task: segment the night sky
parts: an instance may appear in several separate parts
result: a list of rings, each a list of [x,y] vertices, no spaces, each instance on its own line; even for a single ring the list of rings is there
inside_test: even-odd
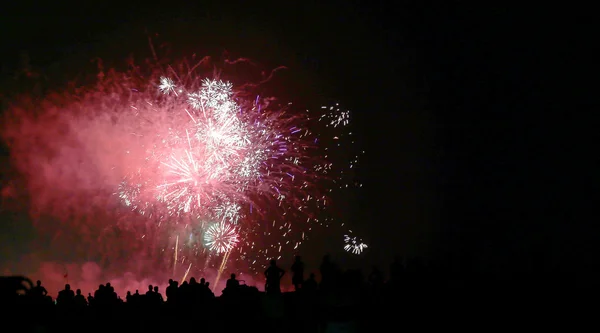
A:
[[[594,263],[597,229],[591,194],[598,176],[589,172],[595,149],[587,147],[595,135],[590,123],[583,120],[589,106],[576,86],[575,73],[588,56],[576,47],[579,36],[554,23],[549,9],[527,13],[503,7],[470,7],[456,2],[306,1],[291,5],[282,2],[260,1],[261,5],[172,5],[168,2],[131,4],[91,1],[70,5],[56,1],[41,5],[4,5],[0,13],[2,56],[2,89],[6,92],[24,51],[33,66],[59,82],[94,67],[89,60],[98,56],[118,66],[130,55],[149,56],[147,33],[170,45],[175,54],[221,55],[225,50],[231,55],[252,58],[267,68],[286,65],[280,86],[269,87],[279,95],[303,101],[339,100],[352,111],[357,130],[367,153],[358,175],[365,186],[349,209],[357,227],[372,246],[365,259],[383,265],[396,254],[452,261],[458,267],[515,272],[564,268],[567,262],[572,266],[591,268]],[[15,226],[3,221],[4,227],[14,231]],[[2,239],[20,242],[5,234]]]

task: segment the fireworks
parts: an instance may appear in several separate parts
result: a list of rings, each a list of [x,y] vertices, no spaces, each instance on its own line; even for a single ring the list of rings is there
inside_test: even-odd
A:
[[[204,237],[205,243],[209,250],[214,252],[218,254],[221,253],[225,253],[233,249],[238,242],[239,241],[237,232],[235,226],[229,223],[223,222],[219,222],[211,225],[207,230]]]
[[[125,205],[143,208],[163,204],[170,216],[191,216],[196,219],[217,221],[205,235],[206,244],[211,251],[218,253],[230,251],[238,242],[237,232],[243,232],[244,238],[242,253],[246,256],[248,250],[263,252],[266,257],[271,252],[281,253],[283,245],[290,244],[289,240],[282,242],[281,238],[290,238],[296,229],[298,234],[308,228],[301,225],[295,226],[299,221],[318,222],[318,212],[327,206],[327,199],[322,187],[344,186],[343,180],[327,157],[330,152],[326,146],[324,156],[319,154],[317,144],[323,133],[313,134],[308,125],[312,119],[310,112],[293,114],[284,106],[275,106],[259,97],[249,101],[237,96],[232,83],[223,80],[203,79],[198,89],[188,89],[168,78],[161,76],[158,88],[166,99],[159,108],[171,110],[181,117],[169,127],[168,136],[149,150],[150,159],[154,161],[155,179],[142,185],[140,181],[127,185],[132,176],[124,182],[118,194]],[[321,107],[321,112],[313,118],[325,128],[331,136],[320,141],[332,140],[340,147],[340,139],[345,133],[337,130],[349,125],[349,112],[336,106]],[[267,249],[255,249],[254,238],[269,236],[274,231],[266,231],[259,219],[273,218],[271,229],[279,230],[280,238]],[[221,240],[228,232],[235,233],[235,242]],[[357,157],[353,157],[349,169],[357,162]],[[302,240],[295,240],[294,248],[298,246]],[[253,214],[255,218],[245,218]]]
[[[354,254],[360,254],[369,246],[360,239],[356,237],[348,235],[344,235],[344,244],[345,242],[344,249],[345,251],[350,252]]]
[[[243,195],[243,186],[259,175],[257,168],[266,157],[258,148],[250,146],[258,140],[252,137],[249,128],[240,113],[241,109],[232,99],[232,85],[227,82],[205,79],[199,92],[187,93],[188,108],[183,110],[190,118],[190,123],[174,135],[185,140],[162,148],[169,153],[166,161],[159,162],[166,168],[165,178],[158,187],[157,198],[165,203],[172,212],[211,215],[216,212],[209,211],[236,194]],[[162,77],[159,89],[166,94],[174,94],[176,99],[184,92],[177,93],[173,80]],[[237,216],[228,211],[223,213],[233,222],[237,220]]]
[[[216,254],[231,251],[238,243],[238,232],[243,232],[245,242],[239,242],[246,248],[241,251],[245,257],[249,250],[263,252],[266,257],[271,252],[281,253],[282,247],[291,242],[278,240],[269,247],[256,250],[254,238],[273,234],[258,221],[273,216],[272,229],[278,230],[281,238],[290,237],[294,230],[303,233],[307,227],[295,226],[299,221],[319,222],[317,213],[326,207],[328,198],[322,192],[323,182],[331,181],[326,186],[345,187],[340,174],[336,175],[334,166],[327,158],[330,151],[325,148],[325,155],[319,155],[317,145],[322,133],[314,135],[307,124],[312,120],[310,112],[293,114],[285,106],[273,107],[268,99],[245,100],[236,95],[233,84],[224,80],[202,79],[198,89],[189,89],[169,78],[161,76],[158,88],[166,100],[159,107],[175,113],[173,117],[184,116],[169,127],[168,135],[150,149],[149,154],[155,168],[153,181],[142,184],[138,181],[128,185],[131,177],[123,183],[118,194],[123,203],[136,209],[162,204],[171,217],[191,216],[196,219],[219,221],[205,232],[205,245]],[[321,113],[313,117],[332,136],[322,141],[333,140],[339,147],[343,131],[336,131],[349,124],[349,112],[336,106],[321,107]],[[361,252],[367,245],[359,244],[353,252]],[[353,157],[349,168],[359,161]],[[297,240],[294,245],[296,249],[302,240]],[[256,217],[247,219],[250,214]]]
[[[135,206],[142,191],[153,193],[147,196],[165,204],[171,215],[190,214],[204,218],[226,219],[230,222],[237,223],[241,216],[241,204],[247,204],[261,196],[271,196],[281,200],[291,196],[284,192],[290,189],[289,180],[296,178],[295,174],[306,174],[305,170],[300,166],[301,154],[307,147],[295,146],[295,137],[303,137],[298,127],[282,128],[291,120],[284,116],[275,117],[273,113],[262,110],[257,100],[245,110],[233,100],[233,84],[224,81],[204,79],[199,91],[187,93],[170,79],[162,77],[158,90],[173,98],[170,102],[187,115],[187,123],[178,123],[178,128],[170,129],[170,138],[151,150],[152,159],[158,159],[156,174],[160,176],[151,185],[141,189],[139,183],[130,186],[125,182],[118,194],[126,205]],[[180,103],[180,97],[186,100],[186,104]],[[148,206],[141,203],[137,206]]]
[[[37,211],[50,211],[58,216],[68,211],[86,217],[78,228],[89,231],[91,223],[97,223],[100,230],[106,231],[111,222],[120,238],[124,230],[144,248],[157,248],[153,253],[168,253],[169,261],[175,242],[176,261],[191,260],[203,262],[196,257],[227,253],[225,257],[261,265],[269,258],[278,258],[287,251],[298,248],[315,224],[329,224],[335,214],[323,211],[331,205],[331,191],[359,184],[348,176],[358,161],[358,156],[347,156],[352,150],[353,136],[349,131],[350,113],[336,104],[312,110],[301,110],[290,104],[278,104],[274,98],[265,98],[227,80],[194,72],[180,73],[169,67],[169,71],[158,69],[147,78],[131,73],[104,73],[97,89],[90,88],[83,96],[65,98],[66,111],[56,105],[46,117],[12,126],[10,138],[22,152],[17,166],[26,174]],[[95,211],[110,212],[116,216],[97,217]],[[106,193],[114,194],[110,200],[95,200]],[[29,132],[22,132],[22,128],[38,126]],[[180,236],[190,240],[181,243],[175,240]],[[45,155],[31,150],[34,145]],[[203,265],[194,263],[194,269]],[[83,114],[91,109],[93,114]]]

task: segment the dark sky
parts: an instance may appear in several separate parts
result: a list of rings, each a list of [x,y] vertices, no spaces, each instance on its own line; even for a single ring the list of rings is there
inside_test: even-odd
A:
[[[157,33],[183,55],[193,52],[219,54],[225,49],[232,54],[252,58],[268,66],[289,65],[286,76],[302,98],[336,98],[352,109],[368,154],[360,172],[365,187],[354,209],[361,228],[374,244],[370,259],[380,262],[395,253],[450,259],[484,268],[529,270],[534,259],[546,267],[557,267],[567,259],[588,264],[592,259],[597,228],[585,218],[592,205],[589,193],[597,176],[587,176],[591,151],[584,147],[593,140],[594,132],[582,117],[587,114],[583,93],[575,88],[575,74],[587,57],[576,45],[582,37],[551,19],[561,12],[549,9],[526,11],[507,7],[471,6],[455,1],[303,1],[294,5],[262,0],[260,5],[207,4],[170,6],[168,2],[131,4],[93,1],[61,6],[59,0],[42,5],[2,5],[1,15],[3,80],[13,70],[21,51],[26,51],[39,68],[77,68],[96,55],[119,62],[131,53],[148,53],[145,32]]]

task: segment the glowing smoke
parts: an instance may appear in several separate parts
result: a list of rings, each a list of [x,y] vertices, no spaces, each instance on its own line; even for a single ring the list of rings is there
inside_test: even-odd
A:
[[[197,263],[199,255],[206,255],[202,245],[203,222],[188,213],[195,209],[182,209],[181,201],[157,200],[166,204],[166,210],[155,204],[157,195],[139,190],[131,201],[129,194],[136,191],[136,183],[145,188],[156,188],[165,182],[158,172],[166,168],[173,171],[175,158],[180,165],[186,149],[165,151],[164,147],[187,142],[181,124],[190,124],[190,114],[184,111],[188,105],[196,103],[192,94],[184,95],[180,85],[191,91],[200,91],[203,76],[188,72],[186,76],[178,75],[180,83],[162,76],[160,69],[154,76],[142,77],[133,73],[104,72],[98,85],[68,93],[52,94],[42,101],[30,101],[12,106],[1,132],[11,151],[11,162],[23,177],[31,214],[39,230],[49,235],[58,247],[70,246],[67,252],[80,258],[90,258],[125,271],[131,264],[125,257],[139,258],[150,257],[169,262],[174,251],[182,251],[179,261]],[[279,161],[269,161],[276,167],[257,171],[255,162],[235,169],[236,174],[264,180],[242,183],[242,190],[251,187],[255,194],[248,197],[240,188],[230,191],[222,184],[240,186],[238,182],[220,182],[218,188],[225,197],[218,195],[211,215],[216,218],[226,216],[233,224],[242,218],[247,218],[240,234],[240,250],[236,257],[248,266],[265,263],[267,258],[278,257],[286,251],[297,248],[312,224],[323,222],[319,210],[327,206],[327,198],[321,190],[347,186],[338,169],[312,146],[327,140],[309,130],[311,122],[321,122],[330,127],[338,128],[348,124],[348,113],[336,107],[322,109],[315,115],[290,112],[286,105],[278,106],[270,99],[250,99],[237,92],[239,103],[263,118],[269,136],[255,142],[262,145],[275,143],[286,149]],[[190,240],[184,247],[174,248],[174,239],[181,235]],[[199,95],[200,107],[206,96]],[[195,137],[208,133],[198,130]],[[330,136],[337,141],[343,134]],[[279,134],[283,139],[271,141]],[[184,100],[171,99],[172,94]],[[233,132],[239,128],[233,127],[226,130]],[[229,157],[241,154],[228,152]],[[157,199],[166,199],[164,192]],[[73,242],[73,237],[84,238]],[[350,167],[358,161],[353,158]],[[121,202],[115,199],[118,192]]]

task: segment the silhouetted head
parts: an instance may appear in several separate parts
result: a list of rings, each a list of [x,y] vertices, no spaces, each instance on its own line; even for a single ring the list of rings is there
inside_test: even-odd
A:
[[[197,282],[195,278],[196,277],[192,277],[190,280],[190,284],[196,284]]]
[[[277,260],[273,259],[270,261],[270,265],[272,266],[276,266],[276,261]]]
[[[65,290],[70,290],[70,284],[65,284]]]
[[[148,288],[149,291],[152,291],[153,290],[153,286],[151,285],[149,285]]]
[[[79,289],[77,289],[76,292],[77,295],[81,295],[81,290]]]
[[[38,287],[41,286],[41,281],[39,280],[37,280],[36,284]]]
[[[106,285],[107,288],[110,288],[111,287],[111,283],[109,282],[107,282]]]
[[[206,282],[205,278],[201,278],[200,282],[201,284],[205,284],[205,280]]]
[[[136,292],[134,293],[139,294],[139,290],[136,289]]]
[[[127,296],[131,296],[131,292],[129,291],[127,291]]]
[[[173,280],[171,279],[170,278],[168,282],[170,286],[172,283],[173,285]]]
[[[154,291],[158,293],[159,289],[159,287],[158,286],[154,286]]]
[[[231,279],[235,279],[236,275],[233,273],[230,275]]]
[[[206,282],[205,286],[206,285],[207,288],[210,284],[210,282]]]

